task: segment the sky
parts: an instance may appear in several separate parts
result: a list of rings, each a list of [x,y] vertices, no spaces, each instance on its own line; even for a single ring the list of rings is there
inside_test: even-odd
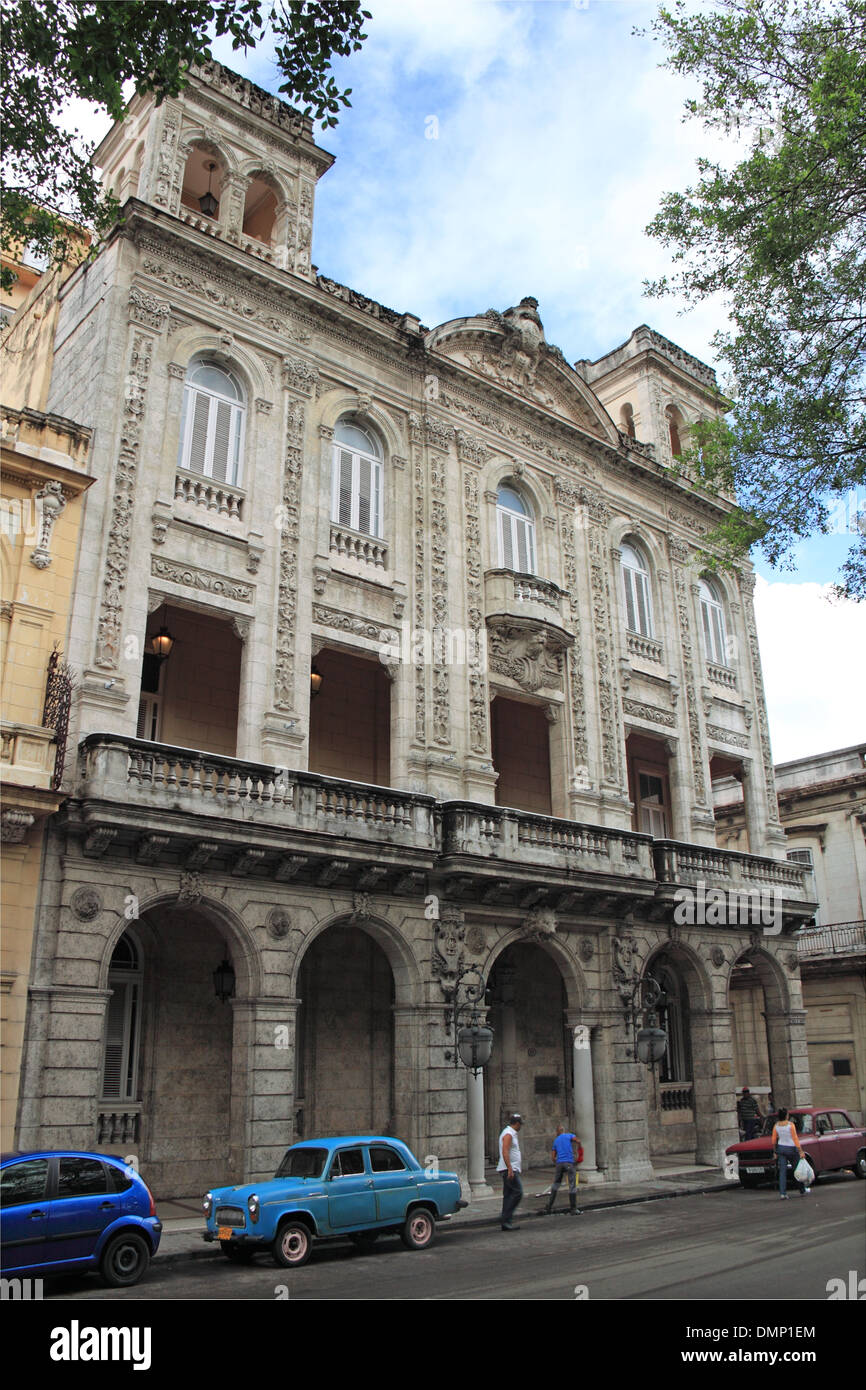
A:
[[[413,312],[428,326],[493,307],[503,310],[527,295],[536,296],[548,341],[559,345],[569,361],[596,357],[620,344],[644,321],[713,366],[712,337],[725,324],[723,304],[714,301],[685,313],[679,301],[647,298],[643,284],[670,269],[665,251],[644,234],[664,192],[684,188],[694,178],[697,155],[736,156],[693,119],[683,120],[683,101],[695,91],[686,80],[660,68],[663,49],[647,32],[656,8],[643,0],[363,0],[372,14],[362,51],[334,63],[337,85],[352,87],[351,106],[317,141],[338,158],[317,189],[313,260],[322,272],[399,311]],[[848,547],[851,519],[866,502],[866,492],[837,511],[834,533],[800,545],[794,570],[773,570],[756,555],[756,604],[774,758],[781,762],[866,740],[866,604],[831,602],[827,593]],[[245,55],[215,44],[215,57],[276,93],[280,79],[267,44]]]

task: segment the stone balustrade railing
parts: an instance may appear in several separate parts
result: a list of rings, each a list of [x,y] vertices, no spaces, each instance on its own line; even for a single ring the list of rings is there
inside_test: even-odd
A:
[[[435,800],[431,796],[339,780],[315,773],[264,765],[188,749],[96,733],[85,738],[80,745],[79,790],[81,797],[115,801],[134,806],[263,823],[276,828],[290,828],[395,843],[426,850],[436,850]]]
[[[809,901],[806,883],[806,872],[801,865],[735,851],[703,847],[671,841],[654,840],[653,853],[657,877],[661,883],[679,884],[694,887],[702,883],[707,889],[779,893],[781,897],[797,901]]]
[[[139,1141],[142,1105],[135,1102],[102,1102],[98,1114],[96,1142],[98,1147],[109,1145],[131,1144]]]
[[[641,659],[656,662],[661,662],[663,654],[663,647],[661,641],[630,632],[627,635],[627,645],[629,653]]]
[[[736,677],[734,671],[727,667],[720,666],[712,662],[707,661],[706,665],[707,675],[711,681],[728,689],[737,689],[737,684]]]
[[[691,1082],[669,1082],[660,1084],[660,1107],[662,1111],[691,1110],[693,1106],[693,1086]]]
[[[467,854],[521,864],[538,864],[553,868],[575,868],[598,872],[628,874],[647,879],[654,878],[650,836],[593,826],[533,813],[463,802],[446,802],[442,814],[442,853],[447,854]]]
[[[537,602],[552,608],[558,613],[560,606],[560,590],[556,584],[534,576],[530,576],[514,573],[513,578],[513,589],[515,600],[519,602]]]
[[[242,521],[245,497],[244,493],[223,483],[215,482],[206,478],[182,471],[176,473],[174,498],[176,502],[185,503],[202,509],[213,516],[223,519]]]
[[[330,530],[330,552],[342,557],[348,557],[381,569],[387,568],[388,549],[384,542],[371,536],[355,532],[344,527],[332,524]]]

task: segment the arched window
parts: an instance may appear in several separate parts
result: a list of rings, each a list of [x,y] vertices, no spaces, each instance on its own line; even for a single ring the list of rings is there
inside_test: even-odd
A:
[[[497,517],[500,567],[523,573],[534,574],[536,570],[535,539],[535,526],[530,508],[521,495],[508,482],[499,485],[497,493]]]
[[[260,173],[251,178],[246,192],[242,228],[244,235],[268,245],[272,244],[277,205],[277,197],[272,187]]]
[[[382,452],[377,440],[364,429],[348,420],[340,420],[335,428],[333,452],[331,519],[335,523],[378,538],[383,537],[383,475]]]
[[[106,1014],[103,1066],[102,1099],[126,1101],[138,1099],[138,1054],[140,1031],[142,970],[138,944],[128,931],[119,940],[112,956],[108,982],[111,995]]]
[[[636,433],[633,408],[630,403],[626,403],[621,407],[620,418],[622,432],[632,439],[636,439]]]
[[[675,405],[669,405],[665,412],[669,435],[669,440],[672,456],[677,457],[682,453],[683,449],[682,437],[683,433],[683,419],[681,413]]]
[[[221,158],[213,147],[203,142],[194,144],[190,150],[185,166],[181,194],[181,204],[197,214],[206,216],[214,220],[218,220],[224,170]]]
[[[653,637],[653,631],[650,584],[648,567],[640,551],[630,543],[624,543],[621,548],[621,558],[620,563],[622,575],[627,630],[646,637]]]
[[[244,393],[239,381],[234,375],[214,362],[201,359],[192,362],[188,368],[183,398],[178,466],[228,484],[239,485],[242,471],[242,450],[245,412]]]
[[[724,666],[728,665],[728,648],[724,610],[721,598],[715,586],[707,579],[701,578],[699,582],[699,591],[702,629],[706,659],[716,664]]]
[[[687,988],[678,971],[666,964],[659,962],[649,972],[661,988],[662,992],[658,1007],[659,1025],[667,1036],[667,1049],[660,1065],[660,1081],[665,1082],[687,1082],[692,1080],[692,1065],[690,1031],[690,1012]]]

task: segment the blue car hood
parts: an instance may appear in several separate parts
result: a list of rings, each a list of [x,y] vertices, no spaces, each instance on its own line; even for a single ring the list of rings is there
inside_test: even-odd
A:
[[[246,1207],[247,1198],[255,1193],[263,1203],[279,1200],[295,1200],[323,1193],[325,1185],[321,1179],[298,1179],[286,1178],[211,1189],[214,1204],[239,1205]]]

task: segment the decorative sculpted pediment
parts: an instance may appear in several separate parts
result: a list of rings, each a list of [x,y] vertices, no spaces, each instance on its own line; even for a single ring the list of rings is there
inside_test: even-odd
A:
[[[517,305],[502,312],[492,309],[482,315],[453,321],[433,330],[427,341],[428,351],[433,350],[495,383],[519,394],[595,435],[616,443],[616,432],[608,416],[589,388],[570,367],[559,348],[547,343],[535,298],[526,297]]]

